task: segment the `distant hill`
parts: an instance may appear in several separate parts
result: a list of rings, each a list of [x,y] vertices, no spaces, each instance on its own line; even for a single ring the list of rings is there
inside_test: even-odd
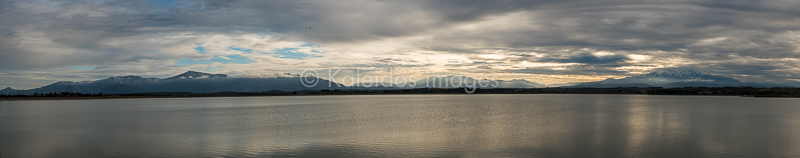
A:
[[[401,83],[397,84],[383,83],[358,83],[350,87],[355,89],[364,88],[449,88],[470,87],[473,83],[477,83],[476,87],[489,88],[537,88],[548,87],[545,85],[520,79],[505,81],[507,80],[495,80],[498,82],[487,80],[479,81],[473,78],[464,76],[442,76],[440,77],[430,77],[411,82],[405,84]]]
[[[447,88],[468,87],[472,85],[477,83],[476,87],[487,88],[538,88],[547,87],[546,85],[528,81],[520,79],[508,80],[490,80],[483,78],[480,81],[470,77],[462,76],[444,76],[442,77],[432,77],[426,78],[416,81],[416,85],[415,88],[433,87],[438,88]]]
[[[189,92],[194,93],[231,92],[295,91],[308,90],[337,89],[385,89],[408,88],[424,88],[428,87],[445,88],[469,87],[474,83],[483,83],[474,86],[484,88],[533,88],[556,87],[573,88],[586,87],[603,88],[626,87],[663,87],[667,88],[682,87],[724,87],[728,86],[771,87],[800,86],[800,82],[791,82],[782,84],[768,83],[743,82],[729,77],[702,73],[697,71],[682,71],[665,70],[661,71],[618,79],[610,78],[602,81],[579,83],[570,83],[559,85],[546,85],[524,80],[477,80],[473,78],[462,76],[429,77],[405,84],[393,85],[395,84],[365,83],[348,86],[319,78],[314,78],[320,82],[312,87],[307,87],[301,83],[300,75],[286,75],[267,78],[230,78],[224,74],[214,74],[192,71],[188,71],[178,75],[166,78],[145,78],[138,76],[117,76],[99,80],[74,82],[70,81],[61,81],[38,88],[26,90],[15,90],[10,87],[0,90],[0,94],[24,94],[62,92],[98,93],[111,94],[164,92]]]
[[[678,87],[714,87],[737,86],[765,87],[786,86],[781,84],[767,83],[743,82],[729,77],[716,75],[706,74],[692,70],[684,71],[664,70],[659,72],[653,72],[646,74],[617,79],[610,78],[602,81],[594,82],[580,83],[573,86],[567,86],[570,87],[592,87],[601,88],[624,87],[663,87],[667,88]]]
[[[320,81],[315,87],[305,87],[300,81],[299,77],[248,78],[229,78],[224,74],[213,74],[191,71],[183,73],[172,77],[162,79],[156,78],[145,78],[138,76],[117,76],[99,80],[74,82],[70,81],[60,81],[43,87],[26,90],[15,90],[8,88],[1,90],[0,93],[7,94],[23,94],[65,92],[95,93],[114,94],[157,92],[181,92],[206,93],[226,91],[239,92],[257,92],[277,90],[284,91],[311,90],[328,89],[328,84],[344,86],[337,83],[332,83],[327,80],[316,78]]]
[[[513,79],[515,80],[506,81],[502,80],[498,80],[499,82],[499,86],[496,87],[498,88],[539,88],[548,87],[547,85],[541,84],[535,82],[531,82],[526,80],[518,79]]]
[[[189,79],[221,79],[226,78],[229,76],[225,74],[212,74],[200,72],[192,71],[187,71],[187,72],[169,78],[163,79],[166,80],[170,80]]]

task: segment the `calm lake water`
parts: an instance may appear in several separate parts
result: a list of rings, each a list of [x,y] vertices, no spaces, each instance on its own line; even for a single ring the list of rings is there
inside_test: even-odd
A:
[[[608,95],[563,95],[547,94],[515,95],[380,95],[196,98],[84,100],[54,101],[0,101],[0,154],[4,158],[29,157],[800,157],[800,99],[684,96]]]

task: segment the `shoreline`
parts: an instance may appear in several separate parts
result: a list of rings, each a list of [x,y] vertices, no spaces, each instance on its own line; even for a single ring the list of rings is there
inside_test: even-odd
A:
[[[11,96],[0,96],[0,101],[21,101],[54,100],[82,100],[105,99],[131,99],[154,98],[184,98],[207,97],[243,97],[266,96],[303,96],[326,95],[416,95],[437,94],[627,94],[650,95],[696,96],[729,96],[769,98],[800,98],[800,88],[763,88],[741,87],[702,87],[666,88],[656,87],[643,88],[633,87],[621,87],[617,88],[509,88],[487,89],[479,89],[470,93],[466,93],[464,89],[460,88],[428,88],[406,89],[368,89],[348,90],[332,89],[297,91],[292,92],[286,91],[246,92],[225,92],[203,93],[179,92],[134,93],[130,94],[119,94],[109,95],[95,94],[65,93],[53,95],[23,96],[25,95]]]
[[[142,99],[165,98],[201,98],[224,97],[257,97],[280,96],[321,96],[344,95],[426,95],[428,94],[416,93],[407,93],[403,94],[387,93],[377,94],[376,92],[372,94],[305,94],[283,95],[213,95],[191,96],[129,96],[107,97],[0,97],[0,102],[5,101],[49,101],[72,100],[95,100],[118,99]],[[800,98],[800,97],[760,96],[746,95],[654,95],[655,96],[713,96],[736,97],[768,98]],[[581,94],[585,95],[606,94],[610,94],[608,93],[505,93],[508,94]],[[654,94],[619,94],[622,95],[652,95]],[[443,93],[439,94],[433,94],[436,95],[440,95],[455,94],[453,93]],[[486,94],[499,94],[497,93],[478,93],[475,95]]]
[[[170,96],[126,96],[124,97],[6,97],[0,98],[0,101],[36,101],[43,100],[41,101],[50,100],[90,100],[111,99],[137,99],[158,98],[182,98],[184,97]]]

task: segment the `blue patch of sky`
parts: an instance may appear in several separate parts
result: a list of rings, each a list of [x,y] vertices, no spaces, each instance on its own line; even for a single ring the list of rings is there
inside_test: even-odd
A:
[[[215,57],[211,59],[202,59],[198,60],[194,59],[182,59],[175,64],[180,65],[189,65],[206,64],[210,64],[215,62],[226,63],[249,63],[254,61],[250,60],[245,57],[237,55],[226,56],[232,60],[225,60],[221,58]],[[308,54],[297,51],[301,48],[283,48],[281,49],[276,49],[272,53],[260,52],[257,53],[263,54],[267,54],[277,58],[300,59],[321,57],[323,56],[312,54]],[[251,49],[238,47],[235,46],[231,46],[227,49],[248,53],[252,53],[255,52]],[[203,54],[207,53],[205,48],[201,46],[203,43],[197,43],[195,49],[198,53]],[[300,47],[313,48],[318,46],[310,44],[304,44]],[[317,51],[312,49],[310,52],[321,53]]]
[[[73,67],[69,67],[71,68],[79,70],[94,70],[95,68],[96,67],[82,66],[71,66]]]
[[[272,56],[276,57],[281,58],[302,59],[308,56],[307,54],[297,52],[295,51],[299,48],[282,48],[284,49],[280,49],[273,51],[276,53]]]
[[[204,48],[198,44],[197,48],[196,46],[195,49],[195,50],[199,51],[197,52],[201,54],[206,54],[205,49],[206,48]]]
[[[207,68],[203,69],[203,71],[208,72],[214,72],[222,70],[222,68],[220,67],[205,67]]]
[[[228,55],[227,58],[229,58],[230,59],[225,59],[218,56],[216,56],[211,59],[181,59],[176,62],[176,65],[180,66],[191,65],[206,65],[214,63],[231,64],[233,63],[238,64],[246,64],[256,62],[240,55]]]
[[[247,52],[248,53],[252,53],[252,49],[240,48],[232,46],[230,47],[229,48],[229,49],[237,51]]]
[[[281,48],[283,49],[278,49],[274,50],[272,56],[279,58],[299,59],[312,58],[321,57],[323,56],[312,54],[308,54],[297,51],[300,48]],[[320,53],[317,51],[312,49],[317,46],[310,44],[304,44],[300,47],[312,48],[311,52]],[[267,54],[269,53],[265,53],[263,54]]]
[[[244,64],[255,62],[246,57],[239,55],[228,55],[227,58],[232,59],[227,61],[229,61],[233,63],[237,63]]]

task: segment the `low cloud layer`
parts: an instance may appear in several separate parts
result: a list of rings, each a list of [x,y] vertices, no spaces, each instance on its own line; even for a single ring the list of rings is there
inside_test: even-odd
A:
[[[299,73],[306,69],[326,70],[330,68],[380,70],[390,67],[405,75],[443,74],[496,75],[509,79],[523,79],[546,84],[592,81],[608,78],[629,76],[662,69],[690,69],[713,74],[730,76],[744,81],[777,82],[800,81],[800,10],[800,2],[787,0],[746,1],[631,0],[592,1],[588,0],[530,1],[370,1],[366,0],[328,1],[248,1],[166,0],[133,1],[113,0],[79,1],[41,0],[21,1],[0,1],[0,87],[31,88],[62,80],[90,80],[120,75],[142,75],[148,77],[166,77],[190,70],[245,76],[260,76],[284,72]]]

